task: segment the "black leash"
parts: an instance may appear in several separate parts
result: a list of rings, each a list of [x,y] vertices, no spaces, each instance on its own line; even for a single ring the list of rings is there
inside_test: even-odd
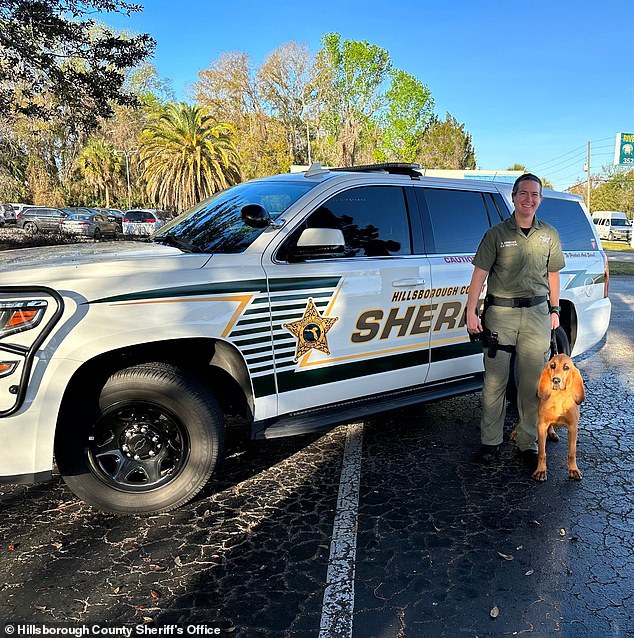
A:
[[[551,347],[551,356],[555,356],[555,355],[559,354],[557,344],[555,333],[555,329],[551,329],[551,339],[550,343]]]

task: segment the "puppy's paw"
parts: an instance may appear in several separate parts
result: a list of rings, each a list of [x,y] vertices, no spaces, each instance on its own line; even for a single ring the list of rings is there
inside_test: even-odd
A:
[[[538,467],[531,476],[537,481],[546,481],[547,479],[547,472],[546,468],[540,468]]]

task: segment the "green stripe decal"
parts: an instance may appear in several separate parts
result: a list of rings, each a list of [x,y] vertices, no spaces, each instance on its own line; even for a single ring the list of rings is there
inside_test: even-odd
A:
[[[326,288],[334,288],[339,284],[341,277],[335,277],[324,278],[318,277],[311,277],[309,278],[302,278],[274,279],[270,280],[270,292],[300,290]]]
[[[299,373],[289,371],[278,374],[278,384],[280,392],[285,392],[355,378],[421,365],[429,364],[429,350],[422,350],[417,352],[369,359],[365,361],[331,366]]]
[[[267,292],[266,279],[257,279],[238,282],[229,281],[213,284],[204,284],[154,289],[95,299],[90,303],[105,303],[166,298],[249,292]],[[339,284],[341,277],[308,277],[296,279],[292,278],[284,279],[270,279],[270,292],[309,290],[324,288],[334,288]]]
[[[92,303],[106,303],[124,301],[133,301],[163,298],[170,298],[234,293],[253,292],[266,292],[266,280],[261,279],[239,282],[227,282],[215,284],[206,284],[166,288],[162,288],[118,295],[93,300]]]
[[[337,365],[299,373],[292,371],[278,373],[279,392],[285,392],[339,381],[430,364],[428,349],[415,352],[370,359],[366,361]],[[481,344],[466,342],[459,344],[434,348],[431,353],[433,363],[455,359],[474,354],[482,354]]]
[[[275,379],[273,374],[269,374],[269,375],[258,377],[253,378],[253,384],[255,396],[259,398],[261,397],[273,395],[275,394]]]

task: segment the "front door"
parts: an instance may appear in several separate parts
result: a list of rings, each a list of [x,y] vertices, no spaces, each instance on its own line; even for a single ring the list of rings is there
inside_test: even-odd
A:
[[[430,274],[427,260],[412,254],[409,214],[404,189],[398,186],[365,186],[341,191],[323,202],[307,215],[282,245],[273,248],[265,260],[271,307],[279,414],[357,399],[424,383],[429,367],[431,308],[423,302],[430,293]],[[305,227],[342,229],[346,242],[344,253],[334,258],[302,261],[293,261],[292,247]]]

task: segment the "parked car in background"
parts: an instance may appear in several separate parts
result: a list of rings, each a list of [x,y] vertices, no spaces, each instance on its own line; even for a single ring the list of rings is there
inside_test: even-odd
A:
[[[159,218],[159,211],[148,209],[132,209],[124,212],[123,223],[123,230],[124,234],[139,235],[149,235],[162,226],[164,222]]]
[[[594,211],[592,214],[593,221],[597,228],[598,234],[601,239],[606,239],[609,241],[622,240],[629,242],[632,236],[632,224],[623,211]]]
[[[113,220],[117,223],[120,234],[123,232],[123,221],[124,215],[123,211],[118,209],[108,208],[97,208],[96,211],[106,215],[109,218]]]
[[[96,241],[104,237],[116,238],[119,231],[118,225],[112,216],[109,218],[106,214],[98,212],[91,212],[83,213],[71,213],[59,223],[59,231],[65,234],[91,237]]]
[[[0,216],[6,224],[16,224],[16,206],[22,206],[14,204],[7,203],[5,204],[0,204]]]
[[[16,224],[18,228],[23,228],[26,232],[34,234],[41,232],[58,232],[60,223],[64,219],[69,215],[60,208],[46,207],[34,207],[26,207],[16,214]]]

